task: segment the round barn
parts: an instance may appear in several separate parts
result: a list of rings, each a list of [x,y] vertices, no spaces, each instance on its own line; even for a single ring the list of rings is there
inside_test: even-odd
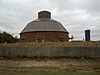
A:
[[[51,18],[51,13],[47,11],[42,11],[38,13],[38,19],[35,20],[27,24],[27,25],[22,31],[20,34],[20,42],[65,42],[69,41],[69,35],[68,37],[69,32],[65,29],[61,23],[52,19]]]

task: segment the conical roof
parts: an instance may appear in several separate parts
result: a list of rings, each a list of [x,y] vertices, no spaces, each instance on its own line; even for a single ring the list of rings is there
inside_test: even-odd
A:
[[[61,23],[52,19],[51,18],[51,13],[47,11],[42,11],[38,13],[38,19],[35,20],[27,24],[27,25],[23,30],[21,33],[29,32],[42,31],[58,31],[67,32],[68,34],[68,32],[63,26]],[[44,16],[43,17],[43,15],[44,15]]]

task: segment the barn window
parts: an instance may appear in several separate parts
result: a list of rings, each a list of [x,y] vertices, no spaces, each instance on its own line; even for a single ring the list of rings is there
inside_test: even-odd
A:
[[[36,42],[44,42],[44,37],[42,36],[37,36],[36,38]]]

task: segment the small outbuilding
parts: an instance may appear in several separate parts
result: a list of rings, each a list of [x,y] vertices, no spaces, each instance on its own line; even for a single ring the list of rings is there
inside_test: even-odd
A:
[[[35,20],[27,24],[27,25],[22,31],[20,34],[20,42],[65,42],[69,41],[69,32],[65,29],[61,23],[52,19],[51,18],[51,13],[47,11],[42,11],[38,13],[38,19]]]

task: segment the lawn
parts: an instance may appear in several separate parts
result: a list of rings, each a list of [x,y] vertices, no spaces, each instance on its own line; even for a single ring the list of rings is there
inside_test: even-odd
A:
[[[84,72],[80,73],[78,72],[39,72],[31,71],[29,72],[17,72],[9,73],[11,72],[5,73],[1,73],[0,75],[100,75],[100,72]]]
[[[43,59],[39,60],[35,59],[15,59],[17,60],[13,59],[8,60],[10,59],[8,59],[0,60],[0,75],[100,75],[100,59],[78,59],[72,58],[74,59],[68,58],[61,58],[57,59]]]

